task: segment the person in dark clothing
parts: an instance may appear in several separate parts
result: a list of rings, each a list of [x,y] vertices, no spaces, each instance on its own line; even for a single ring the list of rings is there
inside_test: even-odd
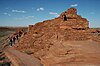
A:
[[[20,30],[19,35],[20,38],[22,34],[22,33]]]
[[[14,35],[13,40],[14,45],[15,43],[15,41],[16,39]]]
[[[16,38],[18,41],[18,35],[17,33]]]
[[[63,17],[64,22],[65,21],[67,21],[67,18],[65,14]]]
[[[16,39],[19,43],[19,37],[17,33],[16,38]]]
[[[9,37],[9,43],[11,47],[12,45],[12,37]]]

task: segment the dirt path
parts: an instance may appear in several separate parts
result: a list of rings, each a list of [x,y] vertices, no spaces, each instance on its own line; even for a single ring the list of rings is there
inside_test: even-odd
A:
[[[19,51],[14,49],[13,47],[11,48],[9,48],[9,47],[5,49],[5,53],[8,58],[9,58],[12,63],[12,66],[42,66],[42,65],[39,60],[34,57],[32,57],[29,55],[23,53]]]

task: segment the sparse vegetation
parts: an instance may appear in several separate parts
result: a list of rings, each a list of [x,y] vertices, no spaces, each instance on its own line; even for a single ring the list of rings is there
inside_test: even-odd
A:
[[[2,50],[7,46],[8,46],[8,38],[11,32],[13,35],[14,31],[15,33],[17,29],[18,31],[19,27],[16,28],[16,27],[11,28],[13,27],[0,27],[0,50]],[[10,66],[11,64],[11,63],[7,57],[6,58],[5,54],[1,54],[4,52],[2,51],[0,54],[0,66]],[[27,29],[25,26],[25,31]]]
[[[33,54],[34,53],[30,50],[27,49],[23,51],[25,53],[31,55],[29,54]]]

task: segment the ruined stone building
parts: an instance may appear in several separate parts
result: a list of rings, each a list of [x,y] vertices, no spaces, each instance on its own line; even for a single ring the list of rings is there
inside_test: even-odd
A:
[[[71,8],[66,11],[62,13],[61,14],[60,16],[56,18],[51,20],[47,20],[42,22],[37,23],[34,25],[29,25],[29,31],[32,31],[30,32],[34,31],[34,28],[36,31],[36,28],[34,27],[43,25],[47,26],[48,24],[48,28],[52,28],[51,27],[53,28],[55,25],[55,28],[66,29],[80,29],[84,30],[89,28],[89,23],[87,19],[83,18],[79,15],[77,15],[77,11],[76,8]],[[41,31],[43,28],[42,26]],[[47,25],[45,24],[48,23]],[[38,29],[39,29],[39,28],[38,27]]]
[[[34,25],[29,25],[28,31],[27,34],[24,35],[21,39],[18,44],[16,44],[15,48],[21,51],[22,51],[22,52],[27,50],[32,52],[34,57],[39,58],[45,65],[45,66],[49,66],[51,64],[59,63],[63,61],[59,60],[59,61],[56,60],[60,59],[65,60],[63,59],[68,59],[66,55],[70,52],[70,48],[71,48],[73,47],[68,48],[68,46],[70,45],[66,46],[67,48],[65,48],[66,43],[68,41],[83,41],[92,40],[90,39],[97,41],[98,41],[98,37],[96,37],[92,35],[90,30],[89,27],[89,23],[87,19],[82,17],[81,16],[77,14],[77,10],[74,8],[69,8],[68,10],[60,14],[60,16],[51,20],[46,20],[42,22],[39,22]],[[60,53],[63,54],[64,58],[61,56],[60,57]],[[72,50],[73,53],[76,53],[74,52],[78,50]],[[93,33],[95,32],[93,31],[92,31]],[[56,48],[57,50],[57,51],[55,50]],[[47,64],[48,62],[48,65],[46,65]],[[66,52],[67,50],[67,54]],[[80,53],[79,54],[80,56]],[[53,61],[54,60],[56,61]]]

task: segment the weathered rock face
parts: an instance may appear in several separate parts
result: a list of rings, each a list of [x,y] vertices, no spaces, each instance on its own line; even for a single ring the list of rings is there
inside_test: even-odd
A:
[[[56,41],[60,41],[75,40],[86,40],[90,39],[90,35],[87,30],[88,28],[88,21],[84,18],[80,17],[82,16],[77,15],[77,10],[75,8],[71,8],[61,14],[60,16],[56,18],[51,20],[47,20],[42,22],[37,23],[34,25],[29,25],[29,29],[28,33],[24,36],[23,37],[20,41],[18,45],[17,47],[16,45],[17,48],[22,49],[31,48],[29,47],[34,48],[34,52],[39,51],[41,49],[47,49],[48,51],[48,46],[50,46],[50,44],[55,44]],[[23,45],[24,43],[24,47]],[[52,43],[53,42],[55,43]],[[37,49],[38,48],[40,49]]]
[[[82,29],[86,29],[90,26],[87,25],[89,25],[87,19],[83,18],[79,15],[77,15],[77,10],[75,8],[71,8],[61,14],[60,17],[62,18],[64,23],[62,23],[62,26],[65,26],[73,28],[77,28],[80,29],[78,28]]]
[[[10,66],[11,64],[11,62],[10,61],[2,50],[0,50],[0,66]]]
[[[51,64],[60,63],[63,61],[59,58],[65,59],[69,59],[68,58],[67,56],[62,57],[58,57],[60,56],[59,53],[61,51],[63,55],[64,52],[66,56],[69,53],[70,53],[70,47],[61,46],[63,45],[61,44],[67,45],[63,43],[65,43],[70,40],[70,41],[72,40],[77,41],[75,40],[79,41],[88,40],[91,38],[91,35],[88,30],[88,23],[87,19],[80,17],[82,16],[77,15],[77,10],[75,8],[71,8],[61,14],[60,16],[56,18],[51,20],[47,20],[42,22],[37,23],[34,25],[30,25],[29,28],[29,32],[25,35],[23,37],[18,44],[17,43],[15,48],[22,51],[30,50],[31,51],[34,53],[33,55],[38,58],[40,58],[43,62],[45,64],[48,62],[48,64],[50,63]],[[53,54],[55,54],[53,57],[52,54],[52,52],[54,52]],[[60,61],[56,61],[58,58],[59,60]],[[74,52],[74,50],[71,51],[73,52],[72,55]],[[71,61],[75,60],[73,59],[73,57]],[[50,65],[44,65],[46,66],[50,66]],[[75,51],[76,52],[77,52],[76,48]],[[80,62],[80,58],[78,58],[79,60]],[[72,47],[71,47],[72,49],[74,48]],[[57,56],[57,58],[54,57]],[[57,52],[56,50],[57,48]],[[83,56],[82,58],[84,58]],[[67,60],[63,60],[65,61]],[[70,62],[69,60],[68,62]],[[65,66],[64,64],[63,66]],[[50,60],[47,60],[48,59]]]
[[[73,18],[77,18],[77,10],[75,8],[71,8],[61,14],[61,16],[65,16],[70,19],[70,18],[75,19]]]
[[[56,28],[54,29],[58,28],[69,29],[88,29],[89,27],[89,23],[87,19],[83,18],[79,15],[77,15],[77,10],[75,8],[71,8],[61,14],[60,16],[52,20],[48,20],[41,22],[38,23],[34,25],[34,28],[31,24],[29,27],[29,31],[33,32],[31,31],[33,30],[34,31],[35,28],[35,31],[38,25],[38,30],[40,26],[41,30],[45,27],[50,28],[52,27],[53,29]],[[40,31],[40,30],[39,29],[39,31]]]

